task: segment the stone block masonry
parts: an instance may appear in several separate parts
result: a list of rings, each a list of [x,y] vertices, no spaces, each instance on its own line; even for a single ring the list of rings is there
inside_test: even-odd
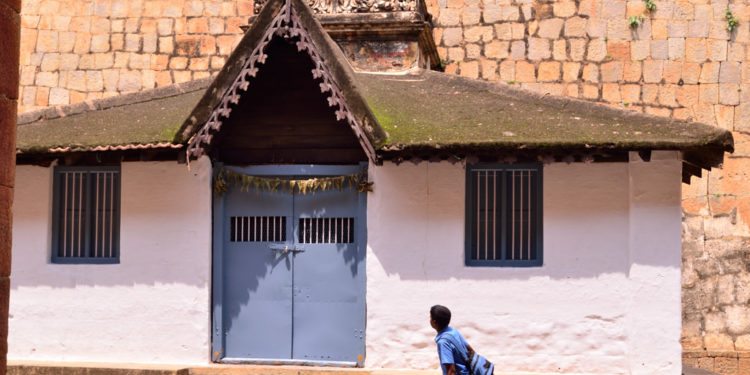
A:
[[[435,23],[434,36],[447,73],[520,86],[537,92],[568,96],[650,114],[699,121],[734,131],[737,152],[725,159],[724,169],[710,171],[683,188],[683,345],[686,361],[725,374],[750,373],[750,361],[739,355],[750,350],[750,136],[750,2],[737,0],[654,0],[656,10],[647,13],[644,0],[426,0]],[[240,28],[253,13],[253,0],[23,0],[19,109],[23,111],[131,92],[204,77],[218,72],[242,34]],[[725,16],[728,8],[739,21],[739,28],[729,33]],[[630,25],[629,16],[641,20],[635,28]]]
[[[747,54],[750,40],[750,4],[741,1],[697,0],[655,0],[656,10],[648,13],[644,0],[432,0],[428,7],[437,20],[434,35],[447,72],[514,85],[545,94],[570,96],[640,112],[707,123],[733,131],[738,151],[727,158],[723,169],[710,171],[683,188],[684,229],[683,294],[683,344],[687,362],[695,362],[722,374],[750,373],[746,359],[736,354],[750,351],[750,174],[750,58]],[[734,32],[727,31],[726,12],[728,8],[741,23]],[[628,21],[632,15],[642,21],[633,28]]]
[[[23,0],[20,82],[19,112],[50,106],[70,104],[202,78],[218,72],[242,35],[241,25],[246,25],[253,10],[253,0],[209,1],[179,0]]]

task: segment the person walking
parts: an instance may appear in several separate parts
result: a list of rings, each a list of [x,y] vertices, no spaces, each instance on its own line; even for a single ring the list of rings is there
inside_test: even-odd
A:
[[[447,307],[440,305],[433,305],[430,310],[430,323],[432,328],[436,330],[437,334],[435,338],[441,367],[443,375],[470,375],[467,359],[472,357],[473,349],[466,341],[459,331],[449,326],[451,318],[451,312]]]

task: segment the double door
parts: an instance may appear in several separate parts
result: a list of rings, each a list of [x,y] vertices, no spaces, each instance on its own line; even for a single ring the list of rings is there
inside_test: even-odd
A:
[[[361,364],[364,356],[365,302],[364,269],[364,217],[360,200],[365,198],[354,189],[319,191],[307,193],[253,189],[245,191],[233,186],[223,197],[221,245],[221,286],[219,304],[215,298],[214,343],[215,359],[227,362],[261,361],[299,363]]]

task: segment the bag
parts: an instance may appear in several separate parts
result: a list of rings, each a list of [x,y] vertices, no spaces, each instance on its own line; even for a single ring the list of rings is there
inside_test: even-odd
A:
[[[494,371],[494,365],[484,357],[474,352],[469,352],[470,357],[467,362],[469,365],[469,371],[471,375],[493,375]]]
[[[488,360],[484,357],[473,351],[469,351],[468,356],[463,358],[469,367],[469,371],[470,375],[494,375],[494,365]],[[454,347],[458,348],[459,346],[452,338],[451,336],[446,336],[441,339],[449,340],[452,343]]]

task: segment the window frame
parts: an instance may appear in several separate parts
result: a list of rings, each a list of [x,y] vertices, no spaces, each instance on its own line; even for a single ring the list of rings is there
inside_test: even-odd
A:
[[[541,267],[544,265],[543,222],[543,175],[544,169],[542,163],[525,163],[511,164],[489,163],[479,163],[467,166],[465,172],[465,205],[464,260],[464,265],[468,267],[493,267],[516,268]],[[502,171],[524,170],[533,169],[537,172],[535,182],[538,186],[535,196],[537,207],[535,224],[536,228],[535,236],[537,245],[537,259],[531,260],[509,260],[505,259],[493,260],[480,260],[472,259],[472,235],[475,231],[475,218],[476,214],[473,203],[476,189],[472,177],[474,170],[492,169]],[[501,254],[505,255],[505,229],[501,232],[500,250]],[[500,213],[503,223],[506,219],[507,207]],[[500,227],[505,228],[505,224]]]
[[[52,197],[53,201],[52,214],[52,218],[51,255],[50,260],[52,264],[120,264],[120,250],[121,194],[122,174],[120,165],[112,165],[110,166],[55,166],[53,170]],[[60,185],[61,183],[61,175],[66,172],[117,172],[118,177],[114,189],[115,189],[113,207],[117,210],[112,222],[113,230],[112,238],[114,256],[106,258],[102,257],[100,258],[89,256],[81,257],[59,256],[60,216],[62,193]],[[89,243],[90,229],[86,228],[86,240],[85,251],[89,253]],[[87,194],[86,199],[87,213],[91,202],[90,196]],[[88,216],[86,219],[86,227],[90,224]],[[91,180],[87,178],[87,185],[91,186]]]

